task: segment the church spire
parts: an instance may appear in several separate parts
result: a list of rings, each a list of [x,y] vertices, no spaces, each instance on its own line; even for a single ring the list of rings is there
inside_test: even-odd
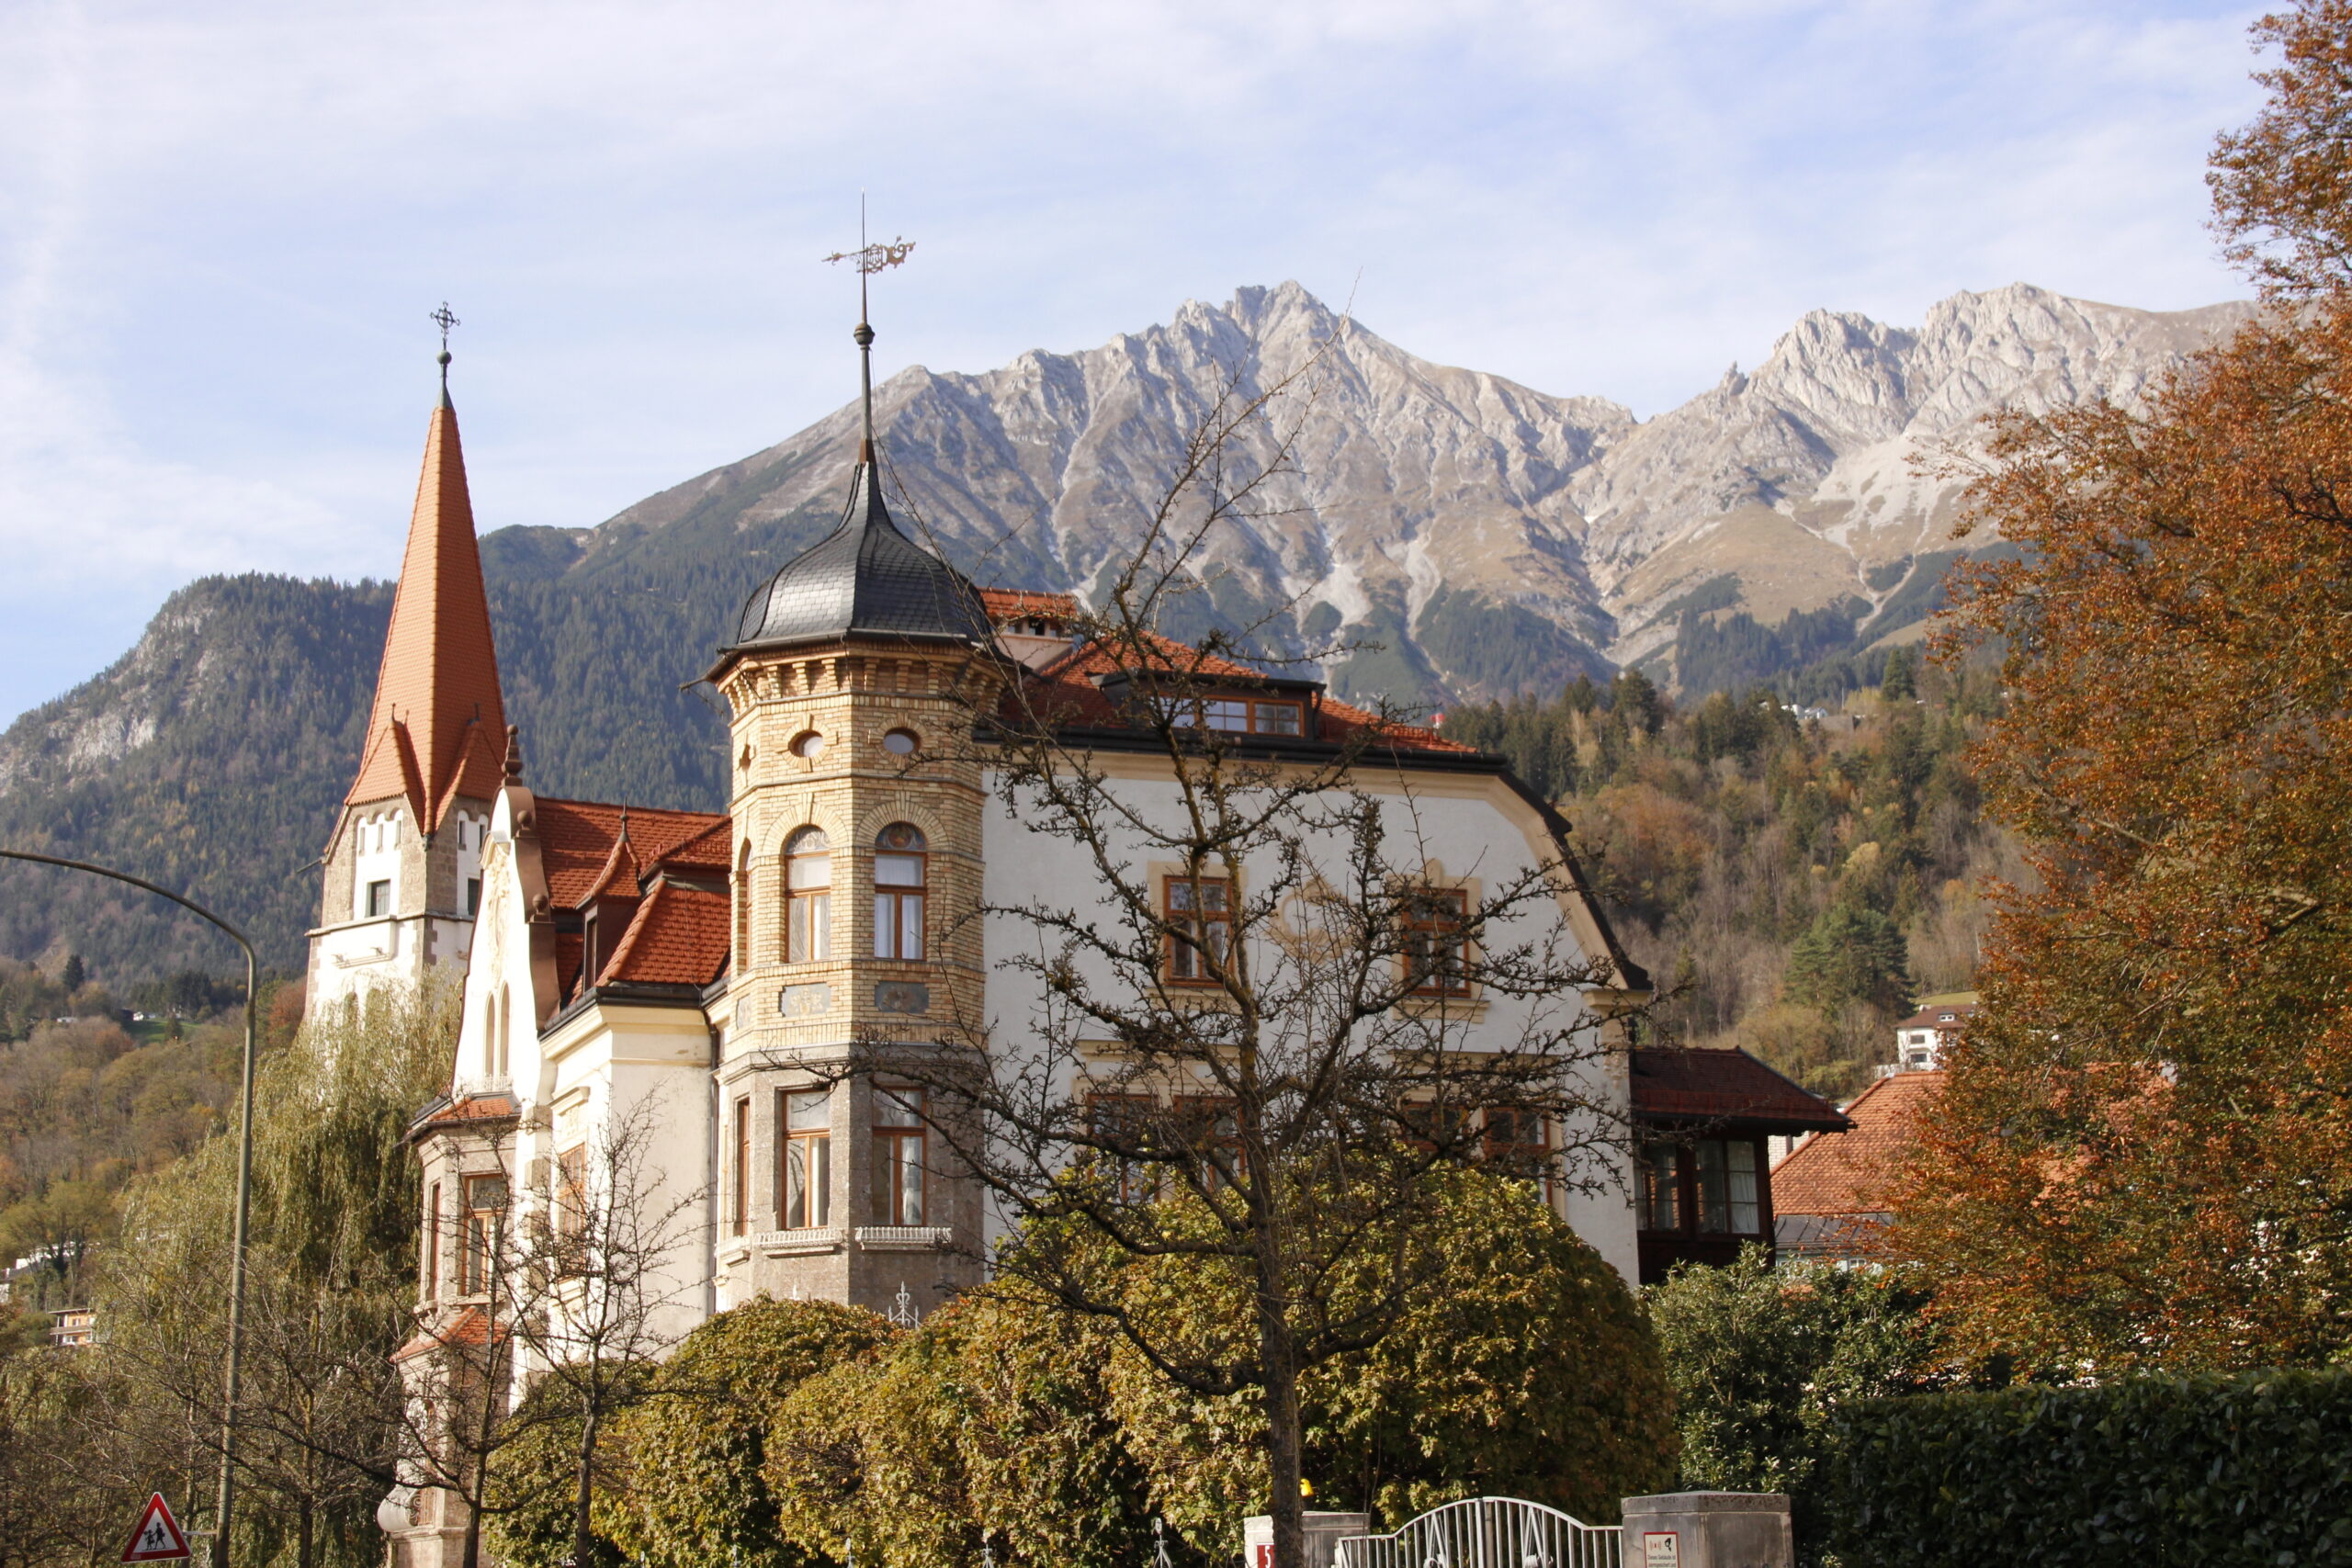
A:
[[[458,797],[492,800],[502,783],[507,737],[493,644],[456,415],[447,390],[447,330],[457,322],[445,305],[431,317],[443,330],[441,397],[429,420],[423,467],[358,775],[345,799],[352,806],[405,796],[420,829],[434,832]]]

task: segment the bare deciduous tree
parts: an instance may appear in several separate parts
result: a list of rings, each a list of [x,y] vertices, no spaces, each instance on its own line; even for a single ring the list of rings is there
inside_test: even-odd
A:
[[[846,1071],[903,1087],[949,1155],[944,1165],[979,1182],[1016,1230],[993,1262],[1070,1310],[1109,1321],[1171,1383],[1208,1396],[1257,1391],[1265,1413],[1277,1560],[1301,1562],[1300,1378],[1322,1361],[1377,1343],[1437,1266],[1421,1226],[1439,1168],[1477,1160],[1562,1188],[1591,1190],[1620,1179],[1623,1111],[1610,1086],[1608,1010],[1634,1002],[1608,954],[1585,952],[1566,919],[1580,876],[1563,842],[1479,866],[1476,891],[1430,881],[1423,808],[1394,715],[1287,734],[1239,734],[1212,705],[1264,685],[1263,626],[1175,642],[1161,628],[1193,620],[1218,538],[1264,515],[1293,462],[1318,357],[1260,391],[1236,378],[1192,434],[1139,551],[1082,620],[1093,694],[1012,672],[973,710],[976,755],[1001,808],[1071,870],[1053,895],[987,903],[964,916],[1019,935],[997,973],[1036,998],[1033,1015],[996,1020],[965,1005],[943,1040],[921,1047],[866,1038]],[[1207,1345],[1119,1289],[1117,1262],[1175,1258],[1229,1271],[1253,1307],[1239,1331]]]
[[[696,1281],[684,1249],[698,1235],[702,1190],[671,1190],[649,1161],[662,1118],[659,1099],[650,1095],[619,1108],[578,1150],[578,1158],[529,1173],[520,1197],[490,1215],[453,1214],[442,1241],[465,1271],[464,1306],[429,1326],[408,1363],[410,1485],[453,1492],[468,1511],[465,1564],[479,1562],[483,1519],[494,1514],[549,1511],[549,1499],[523,1479],[496,1472],[498,1455],[551,1426],[563,1428],[570,1454],[566,1505],[575,1562],[594,1562],[591,1514],[603,1442],[615,1415],[649,1394],[650,1369],[689,1325],[676,1308]],[[501,1168],[512,1170],[514,1152],[502,1142],[495,1149]]]

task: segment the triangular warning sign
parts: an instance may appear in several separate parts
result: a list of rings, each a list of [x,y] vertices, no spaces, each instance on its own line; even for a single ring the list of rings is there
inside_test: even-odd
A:
[[[160,1492],[153,1495],[130,1541],[119,1559],[126,1563],[189,1559],[191,1553],[187,1541]]]

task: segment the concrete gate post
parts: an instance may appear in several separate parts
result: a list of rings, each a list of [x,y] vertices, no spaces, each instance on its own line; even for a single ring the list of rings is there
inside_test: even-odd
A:
[[[1793,1568],[1793,1541],[1788,1495],[1693,1492],[1623,1499],[1623,1568]]]
[[[1369,1533],[1369,1514],[1362,1512],[1307,1511],[1303,1515],[1304,1565],[1275,1564],[1272,1516],[1251,1516],[1244,1519],[1245,1541],[1244,1568],[1332,1568],[1339,1539]]]

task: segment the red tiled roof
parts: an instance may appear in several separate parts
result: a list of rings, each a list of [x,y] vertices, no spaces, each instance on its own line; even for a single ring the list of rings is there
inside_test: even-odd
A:
[[[1636,1117],[1658,1120],[1736,1122],[1787,1132],[1843,1129],[1847,1122],[1835,1107],[1741,1050],[1638,1047],[1630,1054],[1633,1107]]]
[[[640,906],[594,984],[600,986],[620,983],[706,986],[717,978],[729,959],[730,903],[729,895],[659,881]]]
[[[1065,725],[1112,728],[1121,723],[1117,705],[1100,689],[1094,678],[1128,672],[1118,657],[1097,641],[1078,646],[1026,680],[1017,693],[1007,693],[1006,714],[1011,720],[1024,699],[1033,716]],[[1475,748],[1443,739],[1432,728],[1380,718],[1373,713],[1326,695],[1319,704],[1321,740],[1341,742],[1370,732],[1377,745],[1387,750],[1474,755]],[[1199,685],[1229,680],[1250,688],[1261,687],[1268,679],[1261,671],[1147,633],[1156,654],[1148,672],[1166,674]]]
[[[615,805],[537,796],[536,823],[551,903],[561,908],[578,908],[594,896],[615,857],[624,807]],[[730,818],[722,814],[633,807],[626,807],[629,845],[640,867],[649,874],[676,855],[679,864],[727,866],[725,845]]]
[[[1077,616],[1078,605],[1074,594],[989,588],[975,590],[990,622],[997,625],[1024,616],[1035,616],[1066,622]]]
[[[436,1325],[422,1328],[390,1357],[392,1363],[398,1364],[435,1349],[458,1346],[477,1348],[488,1345],[491,1337],[491,1319],[480,1307],[468,1306]]]
[[[505,1093],[482,1096],[469,1096],[445,1106],[425,1119],[422,1125],[429,1126],[506,1118],[517,1115],[517,1102]]]
[[[1852,1130],[1838,1135],[1813,1138],[1799,1145],[1772,1168],[1774,1210],[1781,1214],[1846,1215],[1883,1212],[1881,1190],[1911,1141],[1913,1120],[1939,1089],[1944,1075],[1939,1071],[1902,1072],[1876,1080],[1845,1108]]]
[[[1979,1004],[1940,1004],[1934,1007],[1925,1008],[1896,1022],[1894,1027],[1899,1030],[1917,1028],[1955,1028],[1968,1021],[1980,1009]],[[1950,1024],[1942,1021],[1944,1015],[1951,1015],[1952,1021]]]
[[[457,796],[492,799],[501,784],[505,727],[494,649],[456,417],[447,401],[431,415],[422,472],[376,688],[362,765],[345,799],[353,804],[405,795],[421,827],[435,830]]]

